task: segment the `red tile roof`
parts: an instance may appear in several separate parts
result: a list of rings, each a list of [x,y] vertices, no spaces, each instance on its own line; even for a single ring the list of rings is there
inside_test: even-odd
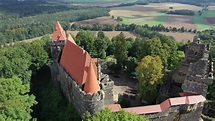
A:
[[[117,112],[121,110],[121,105],[119,104],[112,104],[104,106],[107,108],[110,108],[112,112]]]
[[[68,34],[68,38],[67,39],[72,42],[76,45],[77,45],[73,38],[72,38],[70,34]]]
[[[73,79],[75,79],[78,84],[81,85],[85,83],[87,79],[88,71],[90,70],[86,69],[89,67],[90,62],[92,59],[88,53],[83,49],[76,45],[72,42],[71,41],[67,41],[64,47],[61,58],[60,63],[60,64],[70,75]],[[94,69],[97,78],[97,67],[94,62],[93,64],[92,62],[92,66]]]
[[[196,104],[202,102],[204,102],[206,100],[204,96],[200,95],[192,95],[183,97],[170,98],[161,103],[156,105],[142,106],[137,107],[123,108],[123,110],[130,112],[136,113],[139,114],[146,114],[157,113],[162,112],[169,108],[173,106],[179,105],[190,104]],[[114,107],[113,106],[109,106],[112,110],[113,112],[117,112],[119,110],[114,110]]]
[[[98,58],[92,58],[92,60],[97,66],[98,64]]]
[[[90,93],[93,94],[99,91],[100,89],[99,82],[98,84],[97,76],[94,69],[93,64],[95,65],[95,63],[94,62],[90,62],[90,64],[87,70],[88,70],[87,73],[87,79],[84,86],[84,90],[86,93]]]
[[[170,102],[170,105],[173,106],[179,105],[186,104],[186,101],[187,97],[177,97],[175,98],[169,98]]]
[[[143,106],[128,108],[123,108],[123,110],[130,112],[136,113],[139,114],[154,113],[162,112],[160,105],[151,105],[149,106]]]
[[[187,92],[183,92],[178,94],[181,96],[188,96],[197,95],[199,94]]]
[[[65,41],[66,39],[66,34],[59,22],[58,20],[56,23],[55,30],[53,34],[52,39],[54,41]]]

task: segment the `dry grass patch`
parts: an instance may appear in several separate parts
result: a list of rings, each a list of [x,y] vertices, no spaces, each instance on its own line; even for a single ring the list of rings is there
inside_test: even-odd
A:
[[[193,41],[193,36],[194,38],[195,34],[189,33],[182,33],[176,32],[178,33],[172,32],[158,32],[160,33],[168,36],[172,36],[176,41],[181,42],[186,42],[190,41],[188,40]]]

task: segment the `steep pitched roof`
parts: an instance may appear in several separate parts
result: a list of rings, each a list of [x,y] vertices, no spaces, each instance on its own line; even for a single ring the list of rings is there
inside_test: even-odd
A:
[[[73,38],[72,38],[70,34],[68,34],[68,36],[67,40],[71,41],[72,42],[76,45],[77,45]]]
[[[88,68],[88,70],[87,79],[85,83],[84,90],[86,93],[90,93],[93,94],[99,91],[100,89],[100,88],[97,78],[96,74],[93,67],[94,62],[90,62],[90,64]]]
[[[52,39],[53,41],[57,41],[61,40],[62,41],[66,40],[66,34],[59,22],[58,20],[56,23],[55,30],[53,34]]]
[[[86,51],[75,44],[71,41],[67,41],[64,47],[61,58],[60,63],[60,64],[70,75],[79,85],[81,85],[85,83],[87,79],[89,69],[88,69],[90,62],[92,58],[90,56]],[[97,80],[97,65],[96,67],[95,63],[91,63],[93,64],[91,65],[94,69],[96,77]]]

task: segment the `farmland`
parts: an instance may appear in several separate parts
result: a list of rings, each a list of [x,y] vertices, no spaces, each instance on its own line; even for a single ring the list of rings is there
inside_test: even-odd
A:
[[[138,5],[122,7],[117,7],[111,8],[110,15],[114,16],[116,19],[116,17],[120,17],[123,19],[122,23],[127,24],[134,23],[140,25],[148,24],[150,26],[161,24],[167,27],[175,27],[180,28],[183,26],[188,29],[196,29],[200,31],[207,29],[214,29],[215,25],[214,26],[215,20],[215,7],[213,6],[209,6],[208,9],[210,10],[205,10],[203,11],[201,17],[198,13],[199,10],[202,10],[202,7],[191,5],[176,3],[151,3],[148,5]],[[174,15],[162,13],[160,11],[169,11],[171,6],[174,10],[187,9],[195,11],[197,13],[193,16],[181,15]]]
[[[107,17],[99,17],[94,19],[90,19],[81,21],[77,21],[76,23],[85,25],[89,24],[90,25],[98,23],[103,24],[114,24],[115,25],[119,23],[117,20],[113,19],[109,16],[105,16]]]
[[[188,33],[182,33],[176,32],[178,33],[174,32],[160,32],[160,33],[168,36],[172,36],[177,42],[181,42],[185,43],[189,41],[191,41],[192,43],[193,38],[195,35],[196,34]]]

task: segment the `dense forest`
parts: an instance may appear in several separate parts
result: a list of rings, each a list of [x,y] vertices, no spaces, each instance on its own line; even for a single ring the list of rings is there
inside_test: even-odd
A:
[[[29,5],[28,3],[18,4],[0,4],[1,13],[0,16],[0,39],[1,37],[0,43],[2,44],[3,43],[23,40],[26,39],[32,38],[45,35],[46,34],[50,34],[54,31],[53,26],[57,20],[61,21],[62,24],[65,29],[68,25],[68,23],[79,20],[83,20],[97,17],[102,16],[108,15],[109,9],[105,8],[95,7],[85,7],[71,6],[65,5],[51,4],[45,3],[37,2]]]

